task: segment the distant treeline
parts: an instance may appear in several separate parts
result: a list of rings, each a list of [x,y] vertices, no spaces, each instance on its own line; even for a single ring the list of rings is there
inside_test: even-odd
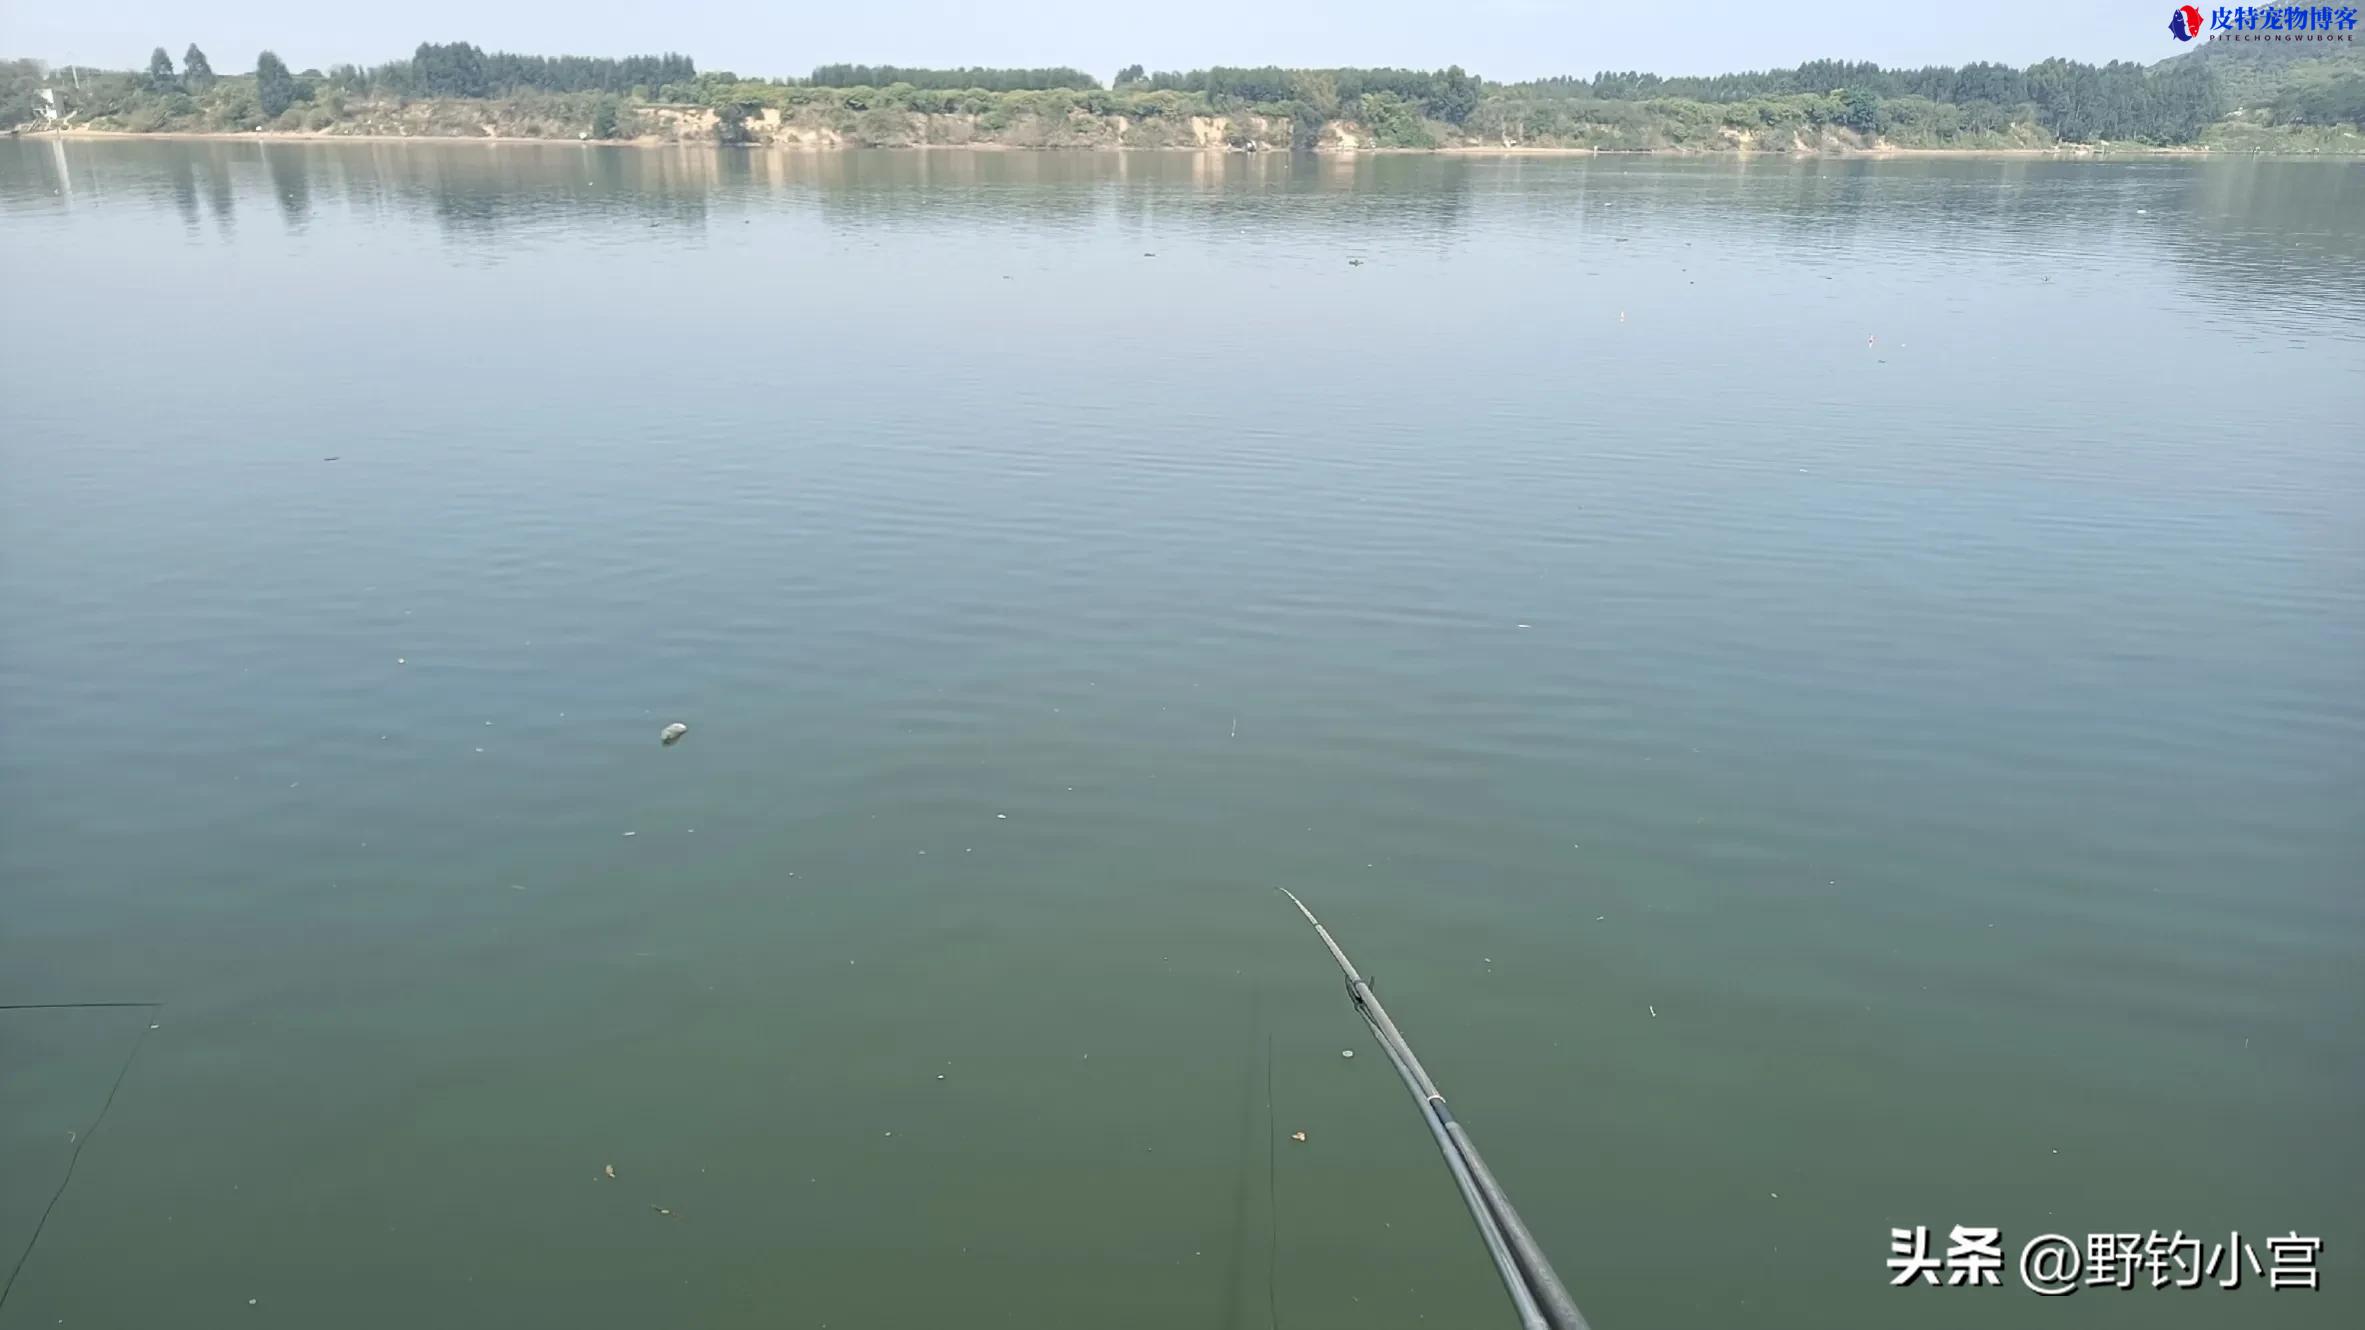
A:
[[[1704,76],[1667,77],[1633,71],[1596,73],[1591,79],[1556,77],[1514,86],[1540,94],[1586,96],[1607,100],[1642,100],[1672,98],[1718,103],[1758,98],[1859,88],[1883,96],[1915,95],[1943,102],[1987,101],[2007,105],[2028,100],[2028,75],[2010,66],[1983,62],[1960,67],[1930,66],[1917,69],[1888,69],[1874,63],[1823,60],[1807,62],[1793,68]]]
[[[744,79],[672,53],[611,58],[522,56],[461,43],[423,43],[404,61],[295,71],[266,50],[248,74],[218,75],[194,45],[176,63],[159,47],[144,71],[81,70],[61,81],[36,62],[0,62],[0,127],[38,122],[53,91],[65,123],[102,128],[407,132],[411,124],[481,121],[581,124],[570,134],[624,138],[672,125],[656,106],[713,107],[726,141],[749,141],[758,112],[774,112],[841,143],[905,143],[942,130],[954,141],[1069,142],[1068,118],[1114,120],[1130,142],[1205,142],[1207,116],[1229,120],[1228,134],[1267,145],[1416,147],[1472,142],[1626,149],[1840,150],[1876,141],[1896,146],[2041,147],[2056,143],[2258,142],[2256,131],[2309,127],[2333,151],[2353,150],[2345,128],[2365,118],[2365,59],[2352,47],[2214,43],[2153,65],[2046,60],[2023,68],[1994,63],[1906,68],[1825,59],[1789,68],[1690,78],[1619,71],[1501,84],[1450,66],[1442,69],[1229,67],[1150,72],[1136,63],[1104,85],[1076,68],[944,68],[828,63],[802,78]],[[928,117],[962,119],[963,125],[928,128]]]
[[[1434,71],[1388,68],[1288,69],[1277,67],[1217,67],[1186,72],[1160,71],[1143,76],[1137,65],[1120,74],[1116,87],[1206,94],[1218,104],[1250,105],[1307,102],[1318,112],[1336,113],[1336,108],[1355,103],[1367,94],[1383,93],[1415,106],[1428,118],[1459,125],[1479,104],[1484,82],[1456,66]]]
[[[970,67],[945,69],[847,64],[829,64],[816,67],[805,81],[808,86],[845,88],[856,87],[883,88],[899,84],[927,90],[978,90],[996,92],[1065,89],[1094,90],[1102,86],[1093,76],[1072,68],[1056,67],[1027,69]]]
[[[2152,66],[2122,61],[2098,66],[2054,58],[2022,69],[1991,63],[1896,70],[1865,62],[1815,61],[1788,69],[1699,77],[1670,78],[1635,72],[1602,72],[1591,79],[1553,78],[1507,87],[1505,95],[1535,101],[1563,98],[1613,102],[1687,101],[1719,106],[1817,96],[1839,96],[1850,108],[1845,123],[1862,132],[1885,133],[1888,121],[1929,122],[1933,106],[1960,108],[1951,120],[1982,130],[1995,130],[2026,115],[2062,141],[2136,140],[2160,143],[2189,143],[2228,109],[2210,65],[2197,60],[2171,60]],[[1899,104],[1884,114],[1884,102]]]
[[[691,57],[672,53],[615,58],[570,56],[546,57],[484,51],[470,43],[420,43],[411,59],[364,68],[349,64],[332,66],[325,78],[330,85],[349,92],[384,91],[407,96],[484,98],[518,90],[625,93],[640,89],[645,94],[669,84],[692,84],[699,74]]]
[[[2284,123],[2325,125],[2365,123],[2365,64],[2342,66],[2325,63],[2312,63],[2292,70],[2268,98],[2269,109]]]

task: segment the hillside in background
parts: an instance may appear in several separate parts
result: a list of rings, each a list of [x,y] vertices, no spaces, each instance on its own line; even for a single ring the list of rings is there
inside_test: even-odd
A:
[[[2238,113],[2265,111],[2287,123],[2358,123],[2365,118],[2365,51],[2350,43],[2323,44],[2243,43],[2210,43],[2165,63],[2190,62],[2208,68],[2222,89],[2230,109]]]
[[[177,62],[160,47],[144,71],[56,70],[27,59],[0,63],[0,126],[108,131],[700,141],[810,147],[978,144],[1024,147],[1154,147],[1330,150],[1459,147],[1812,152],[1931,148],[2178,147],[2329,152],[2365,151],[2365,61],[2350,44],[2212,43],[2157,63],[2044,61],[2024,68],[1988,63],[1901,69],[1826,60],[1783,69],[1688,78],[1619,71],[1501,84],[1461,70],[1228,68],[1154,72],[1132,65],[1106,84],[1074,68],[949,70],[825,64],[803,78],[757,79],[698,69],[687,56],[541,57],[484,51],[467,43],[423,44],[406,60],[296,72],[265,51],[249,74],[219,75],[193,44]]]

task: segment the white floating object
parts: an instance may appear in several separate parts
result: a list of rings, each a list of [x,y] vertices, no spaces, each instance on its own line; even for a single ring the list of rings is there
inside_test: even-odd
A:
[[[1352,1059],[1356,1054],[1350,1049],[1348,1050],[1341,1050],[1341,1057],[1347,1059]]]
[[[1003,813],[998,813],[995,815],[998,820],[1007,820],[1007,814]]]
[[[669,746],[679,741],[688,731],[687,724],[676,722],[666,725],[660,735],[661,744]]]
[[[637,836],[637,831],[628,831],[621,834],[624,837],[632,837]]]

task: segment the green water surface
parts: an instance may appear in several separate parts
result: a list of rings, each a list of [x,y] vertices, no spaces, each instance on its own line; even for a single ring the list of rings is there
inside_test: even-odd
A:
[[[2365,169],[2309,162],[1838,162],[896,153],[808,156],[487,144],[92,143],[0,142],[0,1003],[156,999],[163,1011],[0,1012],[0,1270],[16,1258],[127,1056],[146,1039],[5,1304],[2,1327],[1489,1327],[1513,1322],[1419,1119],[1276,883],[1302,893],[1370,972],[1598,1327],[2312,1327],[2365,1321]],[[1889,1228],[2004,1229],[2321,1235],[2323,1291],[1890,1289]]]

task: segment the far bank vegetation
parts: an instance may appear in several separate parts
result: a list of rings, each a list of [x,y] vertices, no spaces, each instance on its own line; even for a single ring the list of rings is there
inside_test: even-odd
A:
[[[34,61],[0,61],[0,127],[111,131],[684,141],[791,147],[1226,148],[1247,151],[1465,148],[1702,151],[1842,152],[1896,148],[2019,149],[2106,145],[2354,152],[2364,150],[2365,64],[2350,47],[2209,46],[2156,64],[2045,61],[2023,68],[1994,64],[1898,69],[1826,60],[1779,70],[1676,79],[1625,71],[1499,84],[1451,66],[1442,70],[1215,68],[1172,73],[1130,66],[1105,84],[1081,70],[822,65],[803,78],[757,79],[698,69],[687,56],[534,57],[428,42],[403,61],[296,71],[266,50],[247,74],[220,75],[194,43],[176,61],[160,46],[143,70],[52,69]]]

